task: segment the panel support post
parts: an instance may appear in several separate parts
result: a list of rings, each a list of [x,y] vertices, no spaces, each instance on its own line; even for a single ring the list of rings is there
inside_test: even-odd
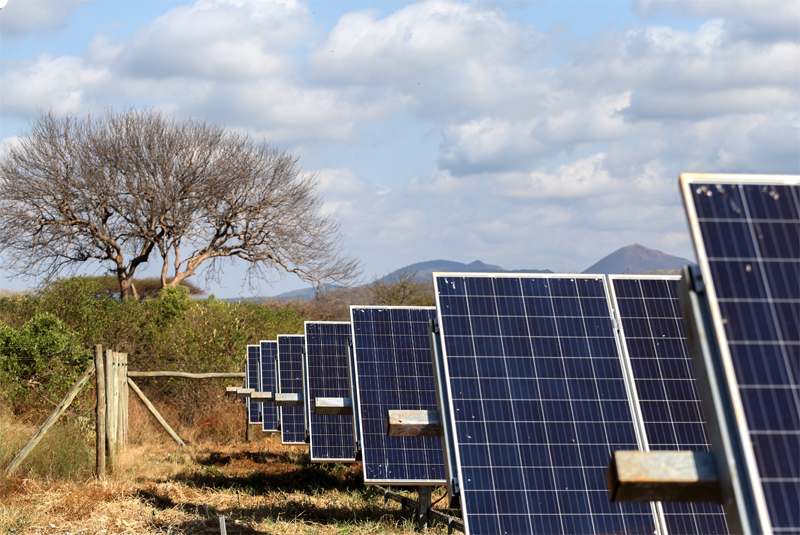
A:
[[[94,346],[94,352],[96,375],[96,464],[96,477],[100,478],[104,478],[106,473],[106,393],[105,370],[102,347],[100,344]]]
[[[721,498],[731,532],[745,535],[766,533],[760,521],[753,487],[755,483],[750,479],[745,459],[744,447],[739,438],[739,422],[733,407],[730,386],[726,379],[721,353],[711,314],[710,304],[701,272],[697,266],[685,266],[679,286],[679,300],[686,330],[687,341],[691,355],[701,401],[706,417],[709,436],[719,480]]]
[[[429,514],[431,506],[432,487],[428,486],[420,486],[418,491],[419,499],[418,522],[420,531],[427,531]]]
[[[244,410],[245,417],[245,439],[246,443],[252,443],[254,438],[253,435],[253,430],[250,424],[249,419],[249,410],[248,401],[246,398],[244,403],[245,411]]]

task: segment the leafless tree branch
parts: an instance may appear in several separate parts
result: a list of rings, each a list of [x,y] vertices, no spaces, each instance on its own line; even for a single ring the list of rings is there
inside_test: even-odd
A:
[[[191,119],[174,119],[156,110],[125,109],[117,114],[109,108],[103,116],[78,119],[70,115],[62,117],[44,111],[18,145],[9,149],[0,165],[0,251],[5,259],[5,267],[26,275],[51,277],[92,260],[105,264],[118,279],[122,297],[134,294],[133,274],[155,254],[162,258],[161,285],[177,285],[206,265],[208,276],[218,276],[226,259],[240,259],[250,263],[248,275],[258,280],[282,273],[293,273],[314,285],[347,284],[360,274],[359,261],[343,252],[338,220],[324,214],[315,176],[302,173],[296,156],[239,132]]]

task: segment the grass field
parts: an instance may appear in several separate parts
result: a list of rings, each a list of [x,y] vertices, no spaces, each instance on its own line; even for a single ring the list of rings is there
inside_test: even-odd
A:
[[[72,534],[165,533],[173,534],[219,533],[219,515],[225,515],[228,534],[407,534],[416,531],[415,511],[401,511],[400,504],[390,501],[385,507],[383,497],[362,484],[361,464],[310,464],[305,448],[281,445],[278,435],[271,435],[251,444],[174,447],[165,443],[130,446],[121,456],[118,470],[102,482],[89,477],[82,481],[60,481],[47,478],[4,478],[0,487],[0,534],[39,533]],[[433,525],[428,531],[434,534],[447,533],[445,526]],[[444,495],[444,488],[434,490],[434,500]],[[415,498],[414,489],[408,489],[408,497]]]

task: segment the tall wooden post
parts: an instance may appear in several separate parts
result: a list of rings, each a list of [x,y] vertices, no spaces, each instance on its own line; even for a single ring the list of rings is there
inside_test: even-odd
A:
[[[116,466],[117,454],[117,446],[116,442],[117,434],[117,424],[116,419],[117,413],[115,400],[117,400],[115,375],[116,353],[111,350],[105,350],[106,360],[105,365],[106,385],[106,429],[107,451],[109,469],[113,472]]]
[[[96,393],[97,397],[96,414],[96,476],[101,478],[105,476],[106,466],[106,391],[105,370],[101,345],[94,345],[96,377]]]
[[[127,423],[128,421],[127,408],[128,391],[127,386],[127,353],[115,352],[115,388],[116,402],[115,400],[117,414],[116,419],[117,423],[116,432],[116,442],[118,452],[124,450],[127,444]]]

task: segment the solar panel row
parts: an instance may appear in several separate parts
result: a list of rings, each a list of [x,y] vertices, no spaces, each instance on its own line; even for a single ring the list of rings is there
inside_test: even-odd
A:
[[[713,504],[613,504],[608,501],[603,473],[613,450],[633,449],[710,451],[709,441],[677,301],[678,278],[641,276],[434,274],[437,308],[352,307],[351,322],[306,322],[305,395],[312,461],[354,460],[353,418],[313,414],[315,397],[353,397],[366,483],[442,483],[444,469],[455,478],[467,533],[728,533],[728,524],[721,508]],[[765,522],[764,532],[800,533],[800,329],[800,181],[782,184],[763,180],[740,181],[683,179],[685,200],[711,307],[735,409],[745,416],[746,425],[739,428]],[[440,445],[422,438],[386,437],[384,426],[387,409],[420,410],[433,408],[434,367],[444,374],[438,402],[442,414],[452,414],[450,446],[456,455],[446,468]],[[435,312],[442,361],[431,366],[426,325]],[[347,342],[352,324],[353,370],[347,371]]]
[[[258,391],[260,358],[260,346],[256,345],[247,345],[247,368],[245,386],[247,388],[252,388]],[[248,422],[251,424],[259,424],[262,422],[261,417],[261,403],[250,401],[249,397],[247,400],[248,414]]]
[[[279,335],[277,339],[278,347],[278,391],[282,393],[293,393],[302,394],[303,390],[302,357],[304,339],[303,335]],[[304,444],[306,437],[306,431],[303,407],[284,406],[280,408],[281,429],[282,443],[287,444]]]
[[[356,457],[352,415],[315,415],[315,399],[319,397],[350,398],[347,346],[347,341],[351,334],[350,322],[305,322],[305,353],[304,358],[306,413],[306,419],[309,423],[310,459],[314,462],[354,462]]]
[[[274,393],[276,390],[276,378],[275,365],[277,354],[277,341],[260,341],[260,378],[258,391],[263,392],[270,392]],[[278,421],[277,407],[272,403],[261,403],[262,426],[262,430],[266,432],[274,432],[278,430],[279,419]]]
[[[354,412],[360,419],[360,443],[362,447],[364,480],[365,484],[445,484],[441,438],[436,437],[386,436],[386,415],[388,410],[437,410],[428,327],[436,312],[434,307],[355,307],[351,308],[357,401]]]
[[[677,450],[710,451],[705,422],[684,330],[677,294],[679,277],[635,276],[611,275],[609,279],[612,302],[619,318],[623,352],[630,365],[645,430],[644,437],[645,446],[652,450]],[[720,505],[708,502],[702,503],[665,503],[661,505],[668,533],[677,534],[720,534],[729,533],[724,511]]]

